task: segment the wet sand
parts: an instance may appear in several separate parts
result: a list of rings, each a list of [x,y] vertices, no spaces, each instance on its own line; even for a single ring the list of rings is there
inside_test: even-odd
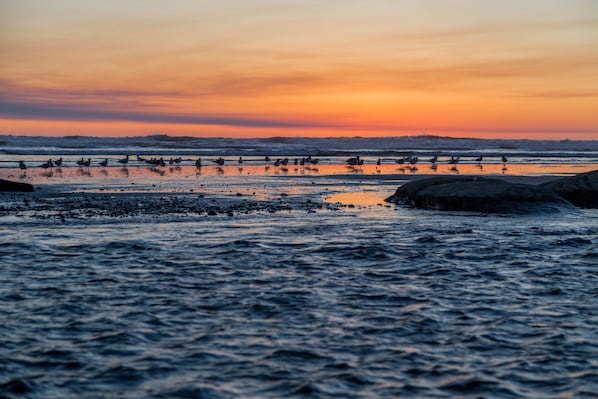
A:
[[[383,203],[383,199],[392,194],[398,186],[407,181],[430,177],[430,174],[356,174],[260,176],[265,180],[250,180],[244,175],[210,175],[205,179],[189,184],[190,174],[181,173],[170,180],[165,180],[165,176],[137,168],[130,168],[125,176],[122,171],[112,171],[114,177],[105,174],[69,176],[76,170],[68,170],[67,177],[52,175],[43,180],[41,175],[34,178],[44,184],[37,184],[35,193],[0,193],[0,219],[19,221],[48,221],[65,222],[70,220],[112,218],[154,218],[166,215],[188,219],[199,217],[235,216],[252,213],[300,212],[337,211],[343,208],[378,206],[391,206]],[[505,175],[495,176],[511,182],[538,184],[561,177],[554,175]]]

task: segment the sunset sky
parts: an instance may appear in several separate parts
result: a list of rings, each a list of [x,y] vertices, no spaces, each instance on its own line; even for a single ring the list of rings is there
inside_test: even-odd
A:
[[[0,2],[0,134],[71,135],[133,135],[163,133],[175,135],[243,137],[273,136],[396,136],[421,133],[465,137],[598,139],[598,1],[594,0],[312,0],[168,0],[21,0]]]

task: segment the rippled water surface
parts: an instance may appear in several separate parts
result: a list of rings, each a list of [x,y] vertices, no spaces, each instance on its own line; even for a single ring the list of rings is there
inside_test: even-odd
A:
[[[311,213],[296,211],[193,218],[167,217],[21,222],[10,219],[0,227],[0,396],[42,398],[119,397],[261,398],[298,397],[404,397],[591,398],[598,392],[598,211],[590,210],[546,216],[488,216],[464,213],[450,214],[379,206],[377,199],[394,192],[395,186],[372,186],[361,206]],[[330,198],[342,201],[356,199],[331,184]]]

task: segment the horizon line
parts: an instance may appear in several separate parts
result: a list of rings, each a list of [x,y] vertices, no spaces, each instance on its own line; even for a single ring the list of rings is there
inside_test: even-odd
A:
[[[430,134],[410,134],[394,136],[324,136],[320,137],[308,136],[285,136],[277,135],[265,137],[237,137],[215,136],[200,136],[178,135],[171,135],[164,133],[145,134],[125,136],[107,136],[70,134],[59,136],[54,135],[32,134],[33,135],[22,134],[0,133],[0,137],[36,138],[75,139],[81,138],[102,139],[112,139],[121,140],[125,139],[146,138],[162,137],[194,140],[201,139],[216,140],[220,139],[229,140],[259,140],[282,139],[302,139],[319,140],[344,139],[383,140],[409,138],[417,137],[422,138],[426,137],[430,138],[454,140],[469,140],[492,141],[527,141],[572,142],[593,142],[598,141],[598,139],[573,139],[569,138],[561,139],[545,139],[523,138],[495,138],[473,137],[461,137],[445,136]]]

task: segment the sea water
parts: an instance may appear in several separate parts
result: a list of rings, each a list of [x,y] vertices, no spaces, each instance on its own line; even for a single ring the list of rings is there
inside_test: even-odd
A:
[[[79,173],[77,168],[63,168],[62,175],[32,170],[21,181],[32,181],[47,190],[64,182],[73,193],[105,190],[176,193],[187,191],[252,195],[267,201],[284,194],[344,204],[339,210],[265,212],[211,216],[158,215],[120,218],[38,219],[25,215],[3,218],[0,230],[0,396],[38,398],[155,397],[224,398],[335,397],[529,398],[596,397],[598,381],[598,210],[583,210],[546,215],[492,215],[427,211],[390,206],[382,201],[402,182],[395,177],[378,180],[374,165],[361,176],[358,171],[326,174],[323,169],[294,174],[264,170],[260,164],[255,171],[209,166],[199,176],[187,168],[159,173],[129,167],[126,176],[120,168],[108,169],[106,176],[93,167],[89,175]],[[19,170],[4,170],[19,180]]]

